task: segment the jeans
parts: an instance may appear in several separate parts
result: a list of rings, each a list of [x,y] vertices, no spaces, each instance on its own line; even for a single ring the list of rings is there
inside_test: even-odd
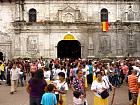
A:
[[[1,80],[6,80],[4,72],[5,71],[1,71],[1,78],[0,76]]]
[[[23,79],[24,79],[24,75],[22,74],[20,74],[20,80],[21,86],[24,86]]]
[[[42,105],[40,104],[41,102],[41,98],[37,98],[30,96],[30,105]]]
[[[9,85],[11,85],[10,73],[7,73],[7,82],[6,80],[7,85],[11,86]]]
[[[112,81],[112,85],[115,86],[115,87],[120,85],[119,79],[118,78],[114,78],[113,76]]]

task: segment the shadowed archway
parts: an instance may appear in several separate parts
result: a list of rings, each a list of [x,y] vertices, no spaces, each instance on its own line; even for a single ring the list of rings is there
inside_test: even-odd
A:
[[[0,52],[0,60],[3,61],[3,54],[4,53]]]
[[[81,58],[81,45],[79,41],[77,40],[62,40],[58,42],[57,49],[57,57],[60,58],[72,58],[76,59],[77,58]]]

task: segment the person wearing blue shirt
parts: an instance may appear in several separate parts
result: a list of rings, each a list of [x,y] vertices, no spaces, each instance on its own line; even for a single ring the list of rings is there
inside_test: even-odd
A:
[[[41,102],[41,105],[57,105],[57,100],[56,96],[53,92],[53,91],[55,87],[53,84],[49,84],[47,88],[48,92],[44,94],[43,94]]]
[[[91,85],[93,81],[93,69],[92,62],[90,60],[88,65],[89,69],[89,75],[87,75],[87,81],[89,85]]]

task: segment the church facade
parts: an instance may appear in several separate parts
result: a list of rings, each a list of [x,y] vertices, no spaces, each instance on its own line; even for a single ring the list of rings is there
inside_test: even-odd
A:
[[[52,58],[61,57],[59,58],[72,57],[76,58],[80,57],[82,58],[101,57],[106,57],[129,56],[140,57],[140,1],[138,0],[119,0],[121,1],[113,0],[0,0],[0,32],[1,36],[0,45],[0,51],[3,55],[5,59],[18,58],[16,57],[29,58],[39,57],[48,58]]]

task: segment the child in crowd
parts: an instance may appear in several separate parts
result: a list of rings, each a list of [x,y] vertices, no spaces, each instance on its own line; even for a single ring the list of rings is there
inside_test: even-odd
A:
[[[84,98],[80,92],[78,91],[74,91],[73,96],[74,94],[73,101],[73,105],[84,105]]]
[[[56,96],[53,92],[54,92],[55,86],[53,84],[49,84],[47,88],[47,90],[48,92],[44,94],[43,94],[41,102],[41,105],[57,105],[57,101]]]

